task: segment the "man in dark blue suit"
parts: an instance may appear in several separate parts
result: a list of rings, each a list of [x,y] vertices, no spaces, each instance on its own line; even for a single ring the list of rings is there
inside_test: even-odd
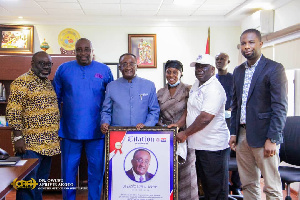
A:
[[[151,155],[150,154],[147,150],[143,149],[140,149],[136,150],[131,161],[132,165],[132,167],[130,170],[126,171],[126,175],[132,180],[138,182],[144,182],[149,180],[153,178],[154,175],[148,172],[148,168],[150,164],[151,159]]]
[[[263,44],[260,32],[254,29],[248,29],[242,33],[240,38],[241,52],[247,61],[236,68],[233,74],[234,80],[231,119],[231,136],[229,144],[232,150],[236,150],[238,169],[243,187],[244,199],[249,200],[256,199],[260,199],[260,178],[262,173],[264,180],[264,191],[268,199],[282,199],[281,179],[278,171],[279,159],[279,149],[280,145],[283,141],[283,129],[285,124],[287,111],[287,80],[284,68],[281,64],[266,58],[261,54],[261,48]]]

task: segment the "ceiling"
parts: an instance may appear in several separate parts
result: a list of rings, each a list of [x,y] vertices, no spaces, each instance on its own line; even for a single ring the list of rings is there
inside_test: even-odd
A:
[[[93,24],[105,24],[109,25],[113,24],[151,25],[154,23],[191,25],[194,24],[207,24],[240,25],[243,19],[258,10],[265,9],[276,9],[290,2],[292,0],[194,0],[193,4],[189,5],[175,5],[172,0],[0,0],[0,24],[78,24],[76,25],[84,24],[88,25]],[[21,15],[24,19],[18,19]]]

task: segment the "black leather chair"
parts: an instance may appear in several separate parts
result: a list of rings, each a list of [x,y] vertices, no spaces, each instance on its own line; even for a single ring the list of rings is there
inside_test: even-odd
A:
[[[292,165],[298,166],[300,167],[300,116],[295,116],[291,117],[288,117],[286,123],[284,130],[284,142],[281,146],[280,151],[280,160]],[[285,189],[285,185],[286,185],[287,191],[287,195],[285,199],[286,200],[291,200],[290,193],[290,184],[296,182],[300,182],[300,168],[299,168],[291,166],[280,166],[279,169],[280,174],[282,181],[283,186],[283,190]]]

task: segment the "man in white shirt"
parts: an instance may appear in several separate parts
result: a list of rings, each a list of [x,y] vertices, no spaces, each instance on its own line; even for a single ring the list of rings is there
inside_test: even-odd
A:
[[[228,199],[228,170],[229,148],[228,144],[229,138],[229,131],[225,119],[225,112],[226,94],[221,84],[215,76],[215,58],[207,54],[197,56],[196,62],[192,62],[190,66],[195,68],[195,75],[197,79],[191,89],[189,95],[189,99],[187,105],[187,111],[186,124],[188,128],[184,131],[179,132],[176,136],[178,142],[184,142],[187,138],[189,147],[196,150],[196,164],[197,172],[202,184],[205,195],[205,199]]]

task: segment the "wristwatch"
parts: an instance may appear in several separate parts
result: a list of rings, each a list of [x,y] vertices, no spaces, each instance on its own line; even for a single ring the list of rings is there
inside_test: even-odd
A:
[[[15,142],[23,138],[22,134],[21,136],[18,136],[14,137],[13,141],[14,139],[14,143]]]
[[[269,140],[272,142],[270,143],[275,143],[278,142],[274,139],[269,138]]]

